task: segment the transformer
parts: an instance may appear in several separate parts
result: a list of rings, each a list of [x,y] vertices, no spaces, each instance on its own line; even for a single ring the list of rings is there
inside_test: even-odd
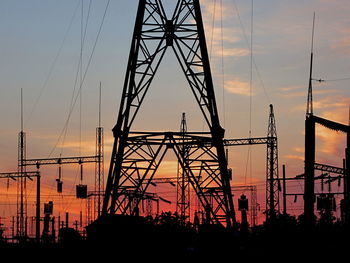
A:
[[[53,203],[54,202],[50,201],[49,202],[44,204],[44,214],[47,215],[52,215],[53,213]]]
[[[248,200],[244,194],[242,194],[240,198],[239,200],[238,198],[238,207],[239,211],[243,211],[243,210],[247,211],[249,210],[248,207]]]
[[[336,211],[336,205],[335,198],[333,194],[327,194],[329,195],[323,194],[321,194],[321,195],[317,197],[317,210],[320,211],[326,210],[331,211]]]
[[[87,197],[87,185],[86,185],[78,184],[80,185],[76,185],[76,198],[81,199],[86,199]]]

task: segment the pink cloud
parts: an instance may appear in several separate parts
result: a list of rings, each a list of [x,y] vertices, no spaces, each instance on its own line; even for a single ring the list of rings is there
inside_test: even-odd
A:
[[[225,89],[230,93],[238,94],[239,95],[250,96],[250,87],[248,82],[242,81],[236,78],[237,79],[227,80],[225,83]],[[252,94],[253,96],[256,95],[253,91]]]

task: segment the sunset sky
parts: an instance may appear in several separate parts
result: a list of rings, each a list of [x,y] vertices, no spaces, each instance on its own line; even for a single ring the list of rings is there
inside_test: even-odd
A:
[[[347,124],[350,99],[350,2],[346,0],[255,0],[253,11],[253,85],[250,91],[250,49],[252,10],[251,1],[241,0],[201,0],[202,9],[220,119],[226,131],[226,138],[248,138],[251,123],[252,137],[266,136],[269,105],[273,103],[276,117],[279,148],[279,164],[287,164],[287,177],[303,173],[304,124],[309,67],[313,11],[316,13],[314,46],[314,78],[329,80],[321,83],[314,82],[314,111],[316,115]],[[59,139],[69,114],[81,50],[81,0],[44,1],[40,0],[0,0],[0,121],[0,172],[17,170],[17,134],[20,129],[20,91],[22,87],[24,96],[24,130],[27,135],[27,158],[42,158],[58,156],[95,155],[95,129],[98,124],[98,106],[99,82],[102,81],[102,125],[105,130],[105,174],[107,175],[112,144],[113,140],[111,130],[116,121],[138,1],[134,0],[111,0],[106,15],[102,29],[82,86],[82,98],[78,97],[70,118],[65,140]],[[132,130],[178,131],[182,112],[186,112],[189,131],[201,131],[206,129],[201,115],[173,53],[169,50],[158,72]],[[230,149],[229,164],[234,173],[233,184],[252,183],[258,185],[260,207],[264,210],[265,150],[265,146],[252,147],[251,170],[248,159],[248,147]],[[345,135],[317,127],[317,162],[340,166],[344,157]],[[89,14],[89,0],[83,0],[84,27],[87,23],[83,52],[82,67],[86,70],[108,0],[92,1]],[[43,202],[54,199],[56,212],[85,210],[85,203],[70,197],[59,197],[55,191],[55,179],[57,175],[57,167],[41,168],[43,179]],[[15,198],[16,188],[14,182],[8,190],[4,179],[0,184],[0,218],[15,215],[15,206],[10,204]],[[64,195],[75,195],[74,185],[78,182],[78,167],[68,165],[64,170]],[[175,156],[168,156],[158,173],[162,176],[176,176]],[[84,180],[92,191],[94,165],[85,166],[86,174]],[[28,183],[28,192],[32,193],[28,200],[28,207],[33,207],[35,183]],[[301,184],[290,186],[290,192],[303,190]],[[174,1],[164,0],[165,6]],[[250,120],[250,98],[252,103]]]

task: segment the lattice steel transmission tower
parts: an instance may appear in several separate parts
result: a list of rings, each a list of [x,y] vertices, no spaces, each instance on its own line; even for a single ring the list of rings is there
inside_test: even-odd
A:
[[[185,142],[186,135],[187,131],[187,127],[186,116],[183,112],[181,120],[180,131],[183,135],[183,144],[180,145],[180,157],[185,165],[185,169],[183,169],[179,162],[178,166],[177,183],[177,205],[176,210],[179,214],[182,223],[184,223],[190,219],[190,189],[189,172],[187,168],[188,166],[188,158],[190,147]]]
[[[202,206],[206,211],[207,222],[214,223],[223,223],[228,227],[235,226],[235,215],[228,171],[223,142],[224,130],[220,125],[207,49],[199,0],[177,0],[172,16],[168,18],[161,0],[140,0],[135,25],[117,122],[113,129],[114,143],[103,205],[103,215],[110,214],[138,215],[139,205],[163,158],[168,150],[173,150],[182,168],[188,172],[188,179],[199,199]],[[156,74],[165,53],[169,48],[173,50],[200,109],[209,128],[209,132],[138,132],[131,131],[132,125]],[[187,161],[183,161],[181,157],[181,147],[184,143],[188,145],[189,149]],[[142,183],[148,179],[147,184]]]
[[[270,105],[269,121],[267,139],[268,137],[267,148],[267,153],[266,176],[266,220],[274,220],[276,216],[280,209],[279,202],[279,195],[281,190],[279,177],[278,160],[278,154],[277,133],[273,105]]]
[[[21,98],[20,96],[21,104],[20,102],[21,108],[21,130],[18,135],[18,163],[17,170],[20,176],[17,185],[17,221],[16,226],[17,230],[16,232],[17,238],[21,240],[27,238],[27,190],[26,186],[27,184],[26,167],[23,166],[23,163],[26,158],[26,135],[23,129],[23,89],[21,89]]]

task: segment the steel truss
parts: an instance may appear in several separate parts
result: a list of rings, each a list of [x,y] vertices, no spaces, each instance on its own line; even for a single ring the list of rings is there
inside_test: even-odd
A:
[[[224,194],[220,184],[221,180],[216,149],[213,145],[210,133],[197,133],[169,132],[165,133],[155,132],[146,133],[136,132],[130,132],[127,142],[123,162],[121,179],[118,193],[119,197],[114,208],[122,214],[136,214],[138,204],[142,199],[152,181],[157,182],[157,178],[154,178],[157,170],[160,164],[168,150],[172,150],[178,159],[180,165],[183,170],[187,171],[185,181],[189,182],[197,195],[201,204],[207,211],[212,221],[219,223],[226,219],[226,215],[221,213],[224,209],[223,205],[224,201]],[[183,147],[187,148],[187,156],[185,160],[181,157]],[[130,195],[134,195],[133,202],[128,202]]]
[[[117,213],[135,215],[137,208],[129,212],[130,201],[124,206],[125,192],[132,190],[136,194],[141,190],[144,194],[149,184],[143,185],[142,181],[148,178],[153,178],[164,156],[168,149],[173,149],[183,169],[188,170],[188,177],[197,194],[200,201],[210,217],[210,223],[224,223],[228,227],[235,226],[235,215],[223,142],[224,130],[220,125],[204,32],[199,0],[178,0],[172,16],[168,18],[161,0],[140,0],[136,20],[117,123],[113,129],[113,133],[115,138],[103,206],[103,214],[113,214]],[[131,133],[130,130],[148,90],[164,56],[168,48],[173,50],[207,124],[210,132],[206,134],[182,133]],[[188,165],[181,157],[181,146],[185,138],[186,142],[191,146],[188,156]],[[196,179],[199,174],[201,180]],[[141,201],[137,199],[136,204]]]
[[[266,216],[267,220],[274,220],[278,211],[279,214],[280,209],[279,196],[281,189],[279,178],[278,152],[278,148],[277,133],[273,107],[274,106],[270,105],[270,109],[268,129],[268,133],[267,137],[270,138],[267,144],[266,182]]]

